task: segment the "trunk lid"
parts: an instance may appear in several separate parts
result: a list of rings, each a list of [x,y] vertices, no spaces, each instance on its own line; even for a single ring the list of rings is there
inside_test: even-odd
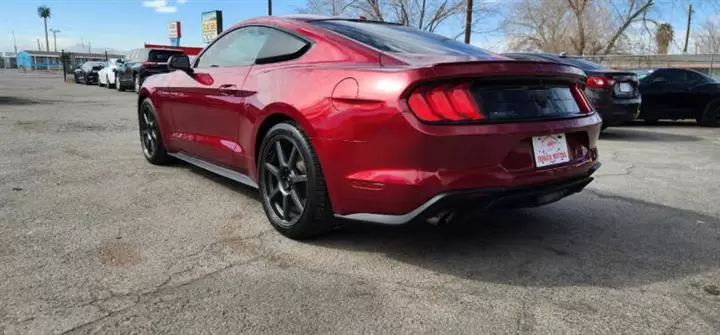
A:
[[[638,97],[640,93],[639,86],[639,82],[636,74],[632,72],[609,70],[610,71],[594,72],[589,72],[587,76],[596,76],[604,78],[610,81],[609,88],[612,92],[613,98],[624,99],[633,99]]]
[[[585,116],[592,110],[582,91],[584,72],[576,67],[563,64],[540,61],[519,61],[507,59],[459,62],[453,61],[436,63],[418,68],[420,79],[409,87],[407,93],[409,107],[421,120],[432,123],[496,123],[558,119]]]

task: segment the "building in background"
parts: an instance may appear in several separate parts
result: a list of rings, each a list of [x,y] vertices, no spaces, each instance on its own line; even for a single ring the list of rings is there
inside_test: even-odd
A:
[[[0,52],[0,68],[6,68],[4,69],[13,68],[17,68],[17,64],[16,53],[14,52]]]
[[[61,61],[62,53],[60,52],[32,51],[26,50],[18,52],[16,59],[17,68],[28,70],[58,70],[62,69],[62,63]],[[94,53],[67,53],[71,66],[77,66],[87,61],[104,61],[110,58],[121,58],[125,56],[118,54]]]

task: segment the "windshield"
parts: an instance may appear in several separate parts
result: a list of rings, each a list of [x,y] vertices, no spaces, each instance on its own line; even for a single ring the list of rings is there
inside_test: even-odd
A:
[[[635,73],[637,75],[638,79],[642,79],[646,77],[652,73],[654,71],[651,69],[631,69],[630,71]]]
[[[335,32],[383,51],[393,53],[420,54],[466,55],[481,56],[491,56],[492,54],[484,49],[436,34],[400,25],[371,22],[340,20],[322,20],[310,22],[313,24]]]
[[[151,50],[148,57],[148,61],[153,62],[157,62],[162,63],[167,62],[170,57],[174,55],[182,55],[183,53],[182,51],[168,50]]]
[[[697,81],[703,83],[718,83],[718,81],[714,78],[704,73],[696,71],[690,71],[696,75],[691,75],[691,79],[693,77],[698,78]]]

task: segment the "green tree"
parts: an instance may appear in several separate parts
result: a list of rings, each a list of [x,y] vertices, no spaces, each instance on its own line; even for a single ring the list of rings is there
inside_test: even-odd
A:
[[[48,34],[47,21],[51,16],[51,10],[49,7],[45,6],[39,6],[37,9],[38,16],[44,20],[45,37],[46,43],[46,51],[49,51],[49,39]]]

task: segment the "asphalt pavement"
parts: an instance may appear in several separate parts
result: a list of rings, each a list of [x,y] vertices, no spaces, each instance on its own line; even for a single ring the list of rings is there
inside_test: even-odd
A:
[[[354,223],[313,242],[294,242],[272,231],[253,190],[184,164],[167,167],[150,166],[143,158],[137,133],[136,94],[63,82],[57,75],[0,71],[0,330],[6,334],[170,333],[175,334],[263,333],[336,334],[350,333],[415,334],[421,333],[532,334],[716,334],[720,332],[720,130],[679,122],[653,126],[637,125],[607,129],[600,141],[601,168],[588,190],[545,207],[480,216],[450,227],[386,227]]]

